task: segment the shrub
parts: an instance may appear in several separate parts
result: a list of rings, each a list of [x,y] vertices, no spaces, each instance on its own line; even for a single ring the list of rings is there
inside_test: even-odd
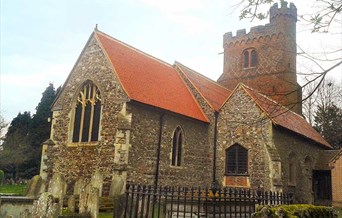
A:
[[[298,204],[294,205],[282,205],[273,207],[267,206],[259,206],[256,211],[256,212],[252,214],[252,218],[262,218],[267,217],[274,218],[278,217],[291,218],[301,217],[300,218],[320,217],[324,218],[325,217],[337,217],[337,211],[332,208],[333,207],[321,206],[317,206],[305,204]]]
[[[4,178],[5,176],[4,171],[0,170],[0,185],[3,185],[4,183]]]

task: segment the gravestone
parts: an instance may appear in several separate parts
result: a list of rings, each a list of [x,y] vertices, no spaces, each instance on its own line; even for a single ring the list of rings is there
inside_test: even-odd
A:
[[[73,195],[71,195],[68,200],[67,205],[68,211],[72,213],[75,213],[75,209],[76,205],[75,196]]]
[[[42,193],[38,200],[34,202],[32,210],[32,217],[35,218],[57,218],[60,212],[58,203],[54,203],[54,197],[51,193],[47,192],[43,192],[45,193]]]
[[[73,194],[76,195],[80,195],[80,194],[83,188],[84,189],[86,187],[86,183],[84,179],[80,179],[76,181],[74,186],[74,190]]]
[[[44,181],[41,177],[40,175],[36,175],[29,181],[28,186],[26,192],[26,196],[29,197],[38,197],[40,193],[44,192],[45,186]]]
[[[103,179],[103,176],[99,169],[96,169],[93,175],[92,174],[91,182],[90,182],[93,187],[98,188],[99,192],[99,196],[102,196]]]
[[[124,193],[125,189],[125,182],[122,177],[115,175],[113,175],[109,195],[112,197],[114,197],[114,213],[115,217],[122,217],[124,211],[123,210],[125,207],[125,197]]]
[[[81,214],[84,213],[90,213],[92,218],[96,218],[98,217],[99,205],[99,189],[95,187],[94,187],[90,184],[89,184],[81,191],[80,195],[79,204],[79,211]]]
[[[64,193],[65,195],[66,184],[63,177],[58,173],[55,173],[50,181],[50,183],[48,188],[48,192],[52,194],[55,198],[58,198],[61,203],[63,201]]]
[[[120,195],[124,193],[124,189],[125,181],[120,177],[114,175],[111,183],[109,195],[112,197]]]

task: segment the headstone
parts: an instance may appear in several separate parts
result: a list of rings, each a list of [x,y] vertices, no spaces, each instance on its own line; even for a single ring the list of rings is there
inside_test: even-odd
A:
[[[91,187],[89,195],[88,203],[87,201],[88,210],[90,213],[92,218],[98,218],[99,210],[99,189],[95,187]]]
[[[111,183],[110,190],[109,194],[111,197],[118,196],[124,193],[124,189],[125,181],[120,177],[114,175]]]
[[[96,169],[93,175],[92,176],[91,181],[91,185],[94,187],[98,188],[99,192],[99,196],[102,196],[103,179],[103,176],[99,169]]]
[[[73,195],[71,195],[68,200],[67,205],[68,211],[72,213],[75,213],[75,209],[76,205],[75,196]]]
[[[42,190],[45,188],[44,181],[39,175],[37,175],[33,177],[28,184],[28,186],[26,192],[26,196],[31,197],[38,197],[40,193],[41,193],[45,190]]]
[[[79,202],[79,211],[81,214],[84,213],[90,213],[92,218],[96,218],[98,217],[99,205],[99,192],[98,188],[94,187],[90,184],[88,184],[85,188],[81,190]]]
[[[50,183],[48,188],[48,192],[52,194],[54,197],[59,199],[59,203],[60,201],[62,203],[65,192],[66,184],[63,178],[59,173],[55,173],[50,181]]]
[[[74,186],[74,190],[73,194],[76,195],[80,195],[80,194],[83,188],[84,189],[86,186],[86,181],[85,183],[84,179],[80,179],[76,181]]]
[[[34,202],[32,210],[32,217],[35,218],[54,218],[58,217],[60,210],[59,212],[59,207],[57,203],[54,203],[54,197],[51,193],[47,192],[45,192],[41,194],[40,198],[36,201]]]
[[[89,183],[88,185],[82,188],[79,195],[79,212],[82,213],[86,213],[87,211],[87,203],[89,196],[90,189],[91,185]]]

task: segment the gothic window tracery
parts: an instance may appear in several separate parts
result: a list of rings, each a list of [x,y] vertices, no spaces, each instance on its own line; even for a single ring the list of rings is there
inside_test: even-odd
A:
[[[91,81],[87,81],[82,87],[77,98],[75,107],[74,111],[73,130],[72,142],[93,142],[98,141],[100,124],[101,108],[101,95],[99,90],[96,85],[94,85]]]
[[[237,143],[226,149],[226,165],[225,174],[228,175],[247,175],[248,173],[248,150]]]
[[[181,166],[182,158],[183,137],[183,132],[181,128],[179,127],[177,127],[174,132],[173,137],[172,147],[171,156],[171,165],[174,166]]]

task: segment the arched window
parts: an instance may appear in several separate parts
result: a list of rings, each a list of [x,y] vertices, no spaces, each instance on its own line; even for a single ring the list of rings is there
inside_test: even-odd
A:
[[[297,168],[296,164],[297,166],[296,155],[293,153],[292,152],[289,156],[288,163],[289,163],[288,168],[288,184],[294,186],[296,185],[296,174]]]
[[[75,107],[74,114],[73,133],[72,142],[91,142],[98,141],[100,123],[101,107],[101,97],[99,89],[90,81],[87,81],[81,89],[79,94],[77,98],[77,102]]]
[[[248,68],[249,66],[249,51],[248,50],[244,51],[244,55],[243,53],[244,59],[244,68]]]
[[[226,150],[226,175],[247,175],[248,173],[248,150],[238,144],[234,144]]]
[[[257,54],[255,50],[252,50],[251,53],[251,67],[256,67],[257,63]]]
[[[243,68],[253,68],[257,66],[257,61],[258,63],[257,57],[257,53],[255,49],[250,48],[245,50],[244,49],[243,56]]]
[[[174,166],[179,166],[181,165],[182,153],[183,135],[182,129],[179,127],[178,126],[174,132],[173,137],[172,147],[171,160],[171,165]]]

